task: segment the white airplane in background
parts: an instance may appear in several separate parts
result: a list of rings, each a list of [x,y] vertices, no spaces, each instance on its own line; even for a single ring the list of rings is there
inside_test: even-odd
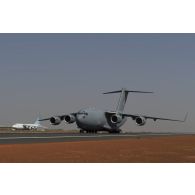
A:
[[[40,122],[38,117],[34,124],[27,124],[17,123],[12,126],[12,130],[43,130],[47,128],[45,127],[40,124]]]

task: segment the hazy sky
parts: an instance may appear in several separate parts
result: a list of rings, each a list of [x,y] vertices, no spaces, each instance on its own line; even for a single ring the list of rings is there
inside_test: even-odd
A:
[[[117,90],[124,86],[130,90],[143,90],[154,91],[156,94],[130,94],[128,100],[126,107],[126,113],[139,114],[147,114],[153,116],[182,119],[187,111],[189,112],[189,117],[186,123],[165,122],[161,121],[155,122],[148,120],[144,127],[137,127],[134,121],[128,120],[123,129],[131,131],[195,131],[195,59],[195,34],[0,34],[0,89],[1,93],[0,104],[0,125],[11,125],[16,122],[33,122],[39,114],[43,117],[47,117],[57,114],[66,114],[77,111],[81,108],[91,106],[104,109],[113,110],[115,109],[119,96],[117,94],[109,95],[102,95],[103,91]],[[58,127],[68,129],[76,128],[76,124],[68,125],[64,123]],[[45,122],[43,124],[50,127],[49,123]]]

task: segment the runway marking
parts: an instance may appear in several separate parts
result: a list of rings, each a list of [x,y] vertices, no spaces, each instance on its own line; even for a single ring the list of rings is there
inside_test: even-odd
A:
[[[43,137],[6,137],[0,138],[0,140],[13,139],[51,139],[66,138],[97,138],[101,137],[99,138],[104,137],[134,137],[138,135],[122,135],[118,136],[114,135],[107,135],[101,136],[101,135],[99,136],[51,136],[45,137],[47,136]]]
[[[74,136],[51,136],[37,137],[39,136],[33,137],[0,137],[0,140],[10,140],[25,139],[52,139],[67,138],[97,138],[112,137],[137,137],[141,136],[145,137],[150,136],[154,136],[171,135],[169,134],[153,134],[147,135],[141,134],[143,135],[100,135],[80,136],[74,135],[76,136],[72,135]]]

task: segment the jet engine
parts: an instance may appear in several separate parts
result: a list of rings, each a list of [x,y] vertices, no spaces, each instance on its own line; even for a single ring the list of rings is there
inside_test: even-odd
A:
[[[117,114],[113,115],[111,117],[111,122],[114,124],[122,122],[122,116]]]
[[[54,125],[59,125],[61,122],[61,118],[59,117],[51,117],[50,120],[51,124]]]
[[[66,115],[64,118],[65,122],[69,124],[74,123],[76,120],[75,116],[71,114],[70,115]]]
[[[146,124],[146,118],[139,116],[141,117],[138,117],[135,119],[136,123],[138,126],[142,126]]]

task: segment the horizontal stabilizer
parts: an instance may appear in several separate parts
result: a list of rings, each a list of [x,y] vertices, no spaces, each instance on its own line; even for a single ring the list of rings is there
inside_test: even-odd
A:
[[[123,91],[121,90],[117,91],[114,91],[102,93],[104,94],[108,94],[117,93],[121,93]]]
[[[140,91],[136,91],[130,90],[132,91],[128,90],[124,90],[125,92],[130,93],[155,93],[153,92]],[[119,91],[116,91],[106,92],[102,94],[107,94],[120,93],[123,91],[121,90],[117,90]]]
[[[102,94],[113,94],[118,93],[122,94],[120,96],[120,100],[119,98],[118,104],[116,110],[116,111],[121,113],[125,110],[124,109],[127,99],[129,93],[146,93],[144,94],[148,93],[146,94],[150,93],[154,93],[152,92],[141,91],[129,90],[125,89],[127,88],[122,88],[121,90],[106,92]]]

